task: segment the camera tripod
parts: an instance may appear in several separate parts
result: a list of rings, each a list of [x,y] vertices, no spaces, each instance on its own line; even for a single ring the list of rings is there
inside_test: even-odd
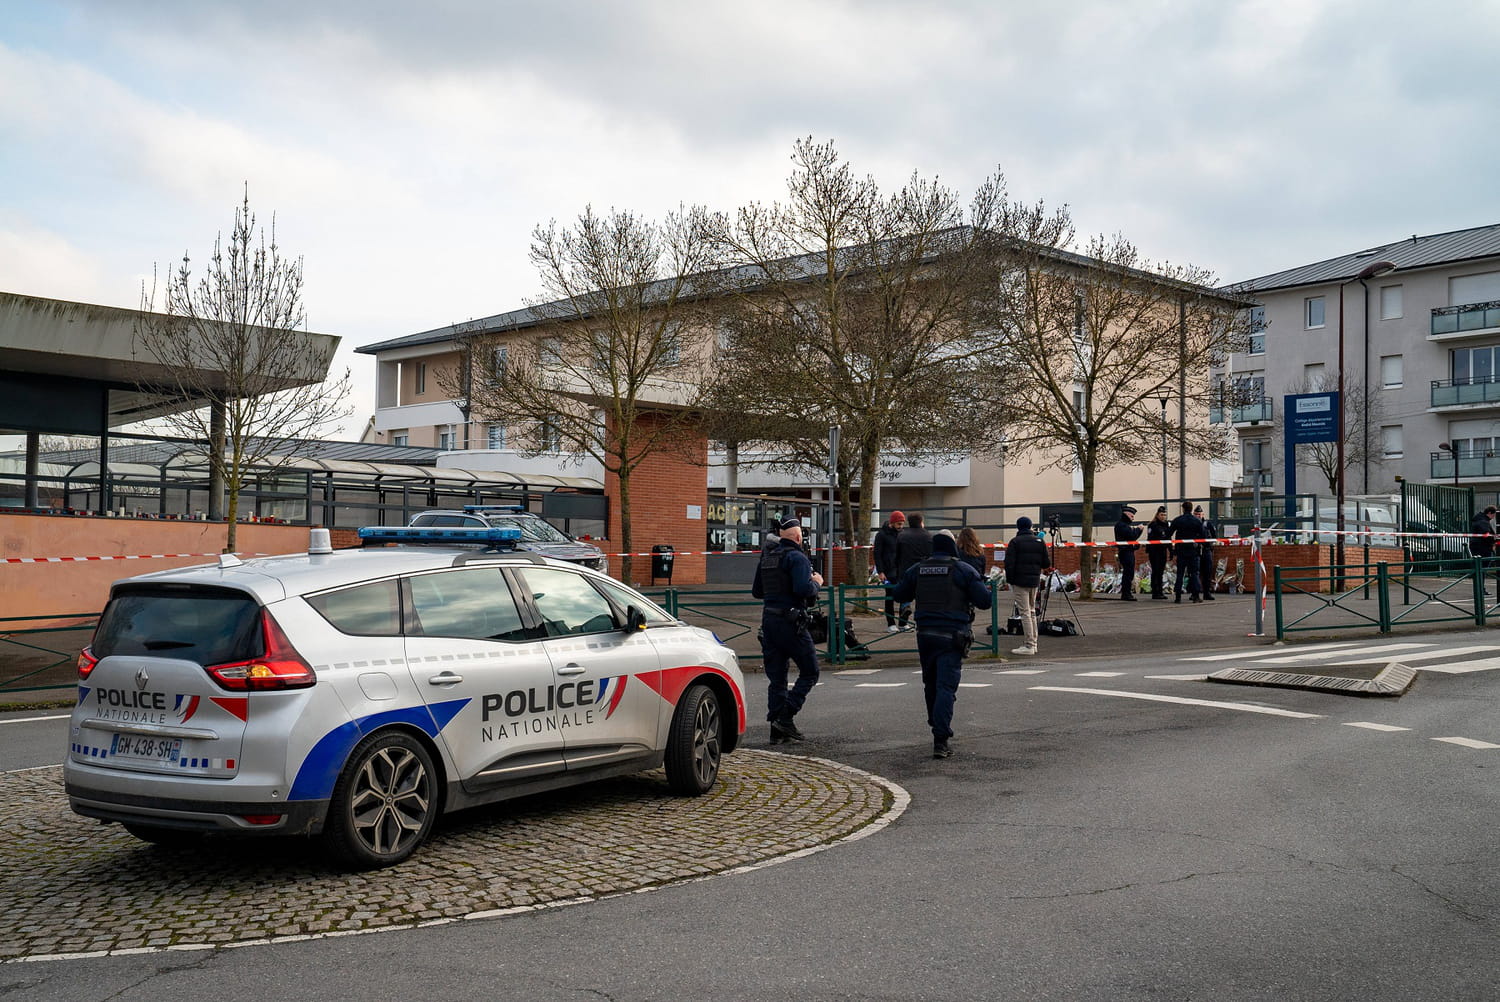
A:
[[[1047,546],[1050,567],[1043,583],[1045,587],[1040,590],[1036,614],[1039,627],[1046,614],[1052,583],[1060,578],[1052,561],[1053,553],[1053,542],[1060,530],[1060,520],[1054,516],[1047,520],[1048,541]],[[1064,598],[1080,636],[1086,635],[1075,608],[1065,588],[1058,588]]]

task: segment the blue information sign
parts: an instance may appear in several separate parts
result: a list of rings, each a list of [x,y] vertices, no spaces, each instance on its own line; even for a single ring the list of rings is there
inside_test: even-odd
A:
[[[1339,436],[1339,393],[1335,392],[1285,395],[1283,408],[1286,445],[1337,441]]]

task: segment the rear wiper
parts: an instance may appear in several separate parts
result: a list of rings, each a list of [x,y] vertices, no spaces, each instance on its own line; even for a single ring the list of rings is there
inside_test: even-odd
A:
[[[185,648],[196,646],[195,642],[177,641],[151,641],[145,642],[142,646],[148,651]]]

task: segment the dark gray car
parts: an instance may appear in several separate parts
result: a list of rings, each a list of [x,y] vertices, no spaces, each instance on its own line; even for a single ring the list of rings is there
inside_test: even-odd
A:
[[[517,549],[571,562],[591,569],[607,570],[607,560],[604,553],[592,544],[574,539],[545,520],[517,506],[466,506],[461,510],[435,510],[422,512],[411,519],[410,527],[478,528],[482,527],[519,529],[522,538]]]

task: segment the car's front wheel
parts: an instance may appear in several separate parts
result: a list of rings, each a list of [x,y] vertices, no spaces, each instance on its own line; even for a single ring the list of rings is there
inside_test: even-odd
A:
[[[669,786],[675,793],[696,796],[706,792],[715,784],[722,757],[722,723],[719,697],[708,685],[696,684],[687,689],[675,710],[669,734],[665,757],[665,768]]]
[[[376,733],[357,746],[335,787],[324,832],[325,843],[335,856],[355,868],[372,869],[396,864],[408,858],[430,833],[438,810],[437,779],[430,754],[419,741],[401,732]]]

